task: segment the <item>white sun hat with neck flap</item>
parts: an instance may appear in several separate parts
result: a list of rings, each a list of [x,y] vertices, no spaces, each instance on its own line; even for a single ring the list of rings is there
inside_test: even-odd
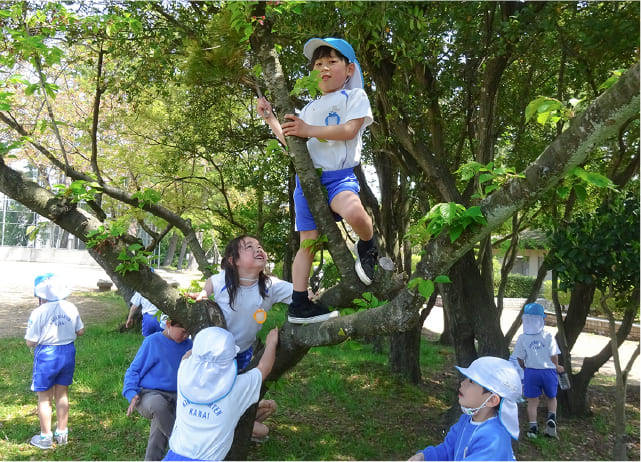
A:
[[[517,401],[521,398],[522,388],[520,377],[513,365],[508,361],[497,357],[487,356],[477,358],[468,368],[456,366],[460,373],[479,385],[502,398],[498,413],[498,417],[501,423],[508,432],[514,439],[518,439],[519,433],[519,426]]]
[[[239,350],[235,343],[233,335],[228,331],[219,327],[208,327],[198,332],[194,340],[191,356],[181,362],[178,372],[178,382],[182,396],[193,404],[210,404],[219,400],[230,392],[235,382],[237,375],[237,364],[235,358]]]
[[[346,82],[344,87],[345,89],[364,88],[364,82],[360,64],[356,58],[355,53],[351,45],[343,39],[331,37],[325,38],[313,38],[307,41],[304,46],[303,53],[310,61],[310,63],[315,50],[321,46],[327,46],[339,52],[349,60],[349,62],[355,64],[355,69],[354,73]]]
[[[48,273],[37,276],[34,281],[34,296],[50,302],[62,300],[66,298],[71,294],[71,290],[67,286],[59,277],[52,273]]]

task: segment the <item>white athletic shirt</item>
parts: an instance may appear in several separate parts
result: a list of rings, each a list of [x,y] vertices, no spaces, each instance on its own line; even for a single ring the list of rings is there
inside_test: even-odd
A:
[[[29,341],[34,342],[40,345],[65,345],[75,341],[77,331],[81,330],[84,326],[77,309],[74,304],[65,300],[43,303],[31,313],[28,322],[27,330],[24,338]]]
[[[266,314],[276,302],[290,303],[293,289],[292,283],[270,276],[271,283],[267,288],[267,297],[263,299],[259,293],[258,283],[248,286],[240,286],[236,294],[233,310],[230,304],[229,293],[226,288],[225,281],[225,271],[211,276],[214,299],[221,309],[227,324],[227,329],[234,337],[235,341],[241,352],[246,351],[254,342],[257,334],[260,330]],[[260,313],[261,309],[266,313]]]
[[[329,140],[320,140],[316,138],[309,138],[307,146],[315,168],[320,168],[324,171],[331,171],[351,168],[359,164],[362,147],[362,135],[366,127],[372,123],[373,118],[369,100],[364,90],[360,88],[346,90],[344,89],[327,94],[307,104],[300,112],[300,118],[308,124],[316,126],[326,126],[343,124],[354,119],[365,118],[358,134],[353,138],[347,141]]]
[[[551,357],[561,353],[555,338],[553,334],[544,330],[536,334],[528,334],[522,333],[518,338],[514,350],[514,354],[519,358],[523,360],[526,368],[537,369],[556,369],[555,364],[551,361]]]
[[[262,380],[262,375],[259,369],[255,368],[238,376],[230,392],[218,401],[207,405],[192,404],[182,395],[180,381],[178,385],[176,418],[169,442],[169,446],[172,451],[183,456],[198,460],[223,460],[233,443],[234,432],[239,419],[248,408],[259,399]]]
[[[135,292],[131,299],[130,304],[137,306],[141,306],[142,315],[143,314],[155,315],[158,310],[158,308],[147,299],[140,294],[139,292]]]

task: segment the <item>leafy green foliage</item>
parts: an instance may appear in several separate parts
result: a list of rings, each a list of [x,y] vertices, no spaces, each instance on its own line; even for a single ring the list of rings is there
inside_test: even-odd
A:
[[[320,77],[320,71],[316,70],[312,70],[309,75],[300,78],[296,80],[294,87],[291,91],[290,95],[301,96],[307,94],[312,98],[316,98],[321,92],[319,87]]]
[[[57,184],[52,187],[58,190],[57,197],[64,197],[69,199],[73,203],[77,203],[83,201],[90,201],[94,199],[94,196],[102,191],[102,188],[96,181],[74,180],[68,187],[63,184]]]
[[[639,249],[639,201],[638,194],[618,194],[611,200],[606,202],[596,210],[583,212],[572,222],[560,224],[550,237],[552,251],[546,262],[558,271],[561,281],[559,286],[561,290],[569,290],[577,283],[592,284],[604,293],[612,283],[617,297],[625,300],[638,291],[640,254]]]
[[[608,89],[618,81],[621,76],[626,70],[627,69],[618,69],[611,72],[611,76],[598,87],[599,90],[606,90]]]
[[[417,288],[420,294],[427,300],[431,297],[434,292],[436,283],[452,283],[448,276],[444,275],[438,275],[434,280],[419,278],[415,278],[409,281],[408,285],[408,289],[413,290],[411,289]]]
[[[114,240],[126,233],[128,227],[127,223],[117,221],[107,225],[102,225],[98,227],[98,229],[89,232],[87,236],[88,237],[87,246],[90,248],[98,248],[106,242],[110,240]]]
[[[309,250],[312,254],[314,254],[324,248],[325,248],[328,242],[328,239],[326,235],[321,235],[316,239],[307,239],[301,242],[301,248],[305,248]]]
[[[124,276],[128,272],[135,272],[140,270],[141,266],[149,266],[149,259],[152,254],[151,252],[145,250],[141,244],[136,243],[128,245],[127,249],[122,249],[117,259],[123,262],[116,266],[115,271]]]
[[[550,124],[554,126],[559,122],[566,122],[575,116],[574,108],[583,100],[571,99],[568,106],[557,99],[544,96],[539,96],[528,104],[525,111],[525,119],[526,123],[536,116],[536,122],[541,125]]]
[[[139,201],[139,207],[141,208],[146,205],[154,204],[160,201],[162,196],[159,192],[153,189],[144,189],[146,190],[136,192],[131,196]]]
[[[466,209],[463,205],[451,202],[437,204],[431,209],[429,213],[420,219],[416,225],[412,225],[406,237],[414,244],[418,244],[423,245],[432,239],[438,237],[444,229],[448,229],[450,239],[453,243],[467,227],[476,226],[487,224],[486,220],[479,206],[474,206]]]
[[[571,190],[574,190],[578,200],[582,202],[586,200],[588,196],[588,187],[593,186],[599,188],[607,188],[617,192],[616,188],[612,181],[603,175],[597,172],[588,172],[583,168],[578,166],[572,168],[568,173],[563,185],[559,186],[556,191],[558,196],[566,200]]]
[[[527,298],[530,294],[535,282],[536,278],[519,274],[512,273],[507,275],[507,282],[505,288],[504,297],[511,298]],[[494,294],[498,294],[498,287],[500,282],[500,278],[494,278]]]
[[[508,180],[514,178],[523,178],[524,174],[517,174],[515,168],[509,167],[495,166],[494,162],[483,165],[475,161],[471,161],[461,166],[455,173],[459,174],[462,181],[468,181],[472,178],[478,175],[478,180],[480,192],[474,194],[471,198],[484,198],[493,191],[497,189]]]

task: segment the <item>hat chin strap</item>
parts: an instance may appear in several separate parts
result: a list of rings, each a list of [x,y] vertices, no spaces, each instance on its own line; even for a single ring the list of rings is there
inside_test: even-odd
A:
[[[474,408],[467,407],[462,405],[460,406],[462,411],[464,414],[473,416],[477,414],[481,409],[485,407],[490,398],[496,394],[492,393],[491,393],[489,397],[478,407]]]

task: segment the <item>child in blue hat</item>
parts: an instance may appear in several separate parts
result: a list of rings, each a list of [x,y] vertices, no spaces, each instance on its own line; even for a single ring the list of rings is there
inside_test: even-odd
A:
[[[74,341],[85,332],[84,325],[74,304],[65,300],[72,292],[54,273],[47,273],[36,277],[34,283],[34,296],[38,298],[39,306],[30,314],[24,339],[28,347],[33,348],[34,356],[31,390],[36,392],[38,397],[38,414],[41,431],[30,440],[31,444],[41,449],[49,449],[53,447],[54,436],[51,426],[53,404],[55,401],[57,423],[55,438],[58,445],[67,444],[69,407],[68,389],[73,380],[76,352]]]
[[[538,434],[537,412],[540,394],[546,393],[548,414],[544,435],[557,438],[556,418],[558,378],[556,374],[564,372],[564,368],[558,362],[558,356],[561,352],[553,334],[544,330],[544,321],[545,315],[543,306],[537,303],[529,303],[524,306],[524,313],[522,317],[523,332],[517,340],[514,351],[520,365],[524,369],[523,394],[528,402],[527,408],[529,423],[528,438],[536,438]]]
[[[312,70],[320,71],[319,87],[323,96],[305,105],[299,115],[285,114],[286,122],[281,125],[274,115],[269,102],[261,96],[257,103],[257,110],[281,142],[285,144],[285,136],[308,138],[307,147],[315,168],[322,169],[321,183],[327,189],[329,206],[340,221],[343,217],[360,239],[355,246],[356,259],[355,270],[360,279],[366,286],[372,283],[378,256],[372,221],[363,206],[358,195],[360,187],[352,168],[360,164],[363,131],[374,121],[368,98],[363,88],[362,72],[351,45],[341,38],[312,38],[304,46],[303,53],[310,61]],[[324,307],[308,299],[308,280],[314,257],[310,249],[301,247],[296,254],[293,266],[293,293],[288,312],[288,322],[300,324],[326,321],[332,314]],[[318,231],[297,177],[294,195],[296,222],[296,230],[300,232],[300,242],[318,238]]]

